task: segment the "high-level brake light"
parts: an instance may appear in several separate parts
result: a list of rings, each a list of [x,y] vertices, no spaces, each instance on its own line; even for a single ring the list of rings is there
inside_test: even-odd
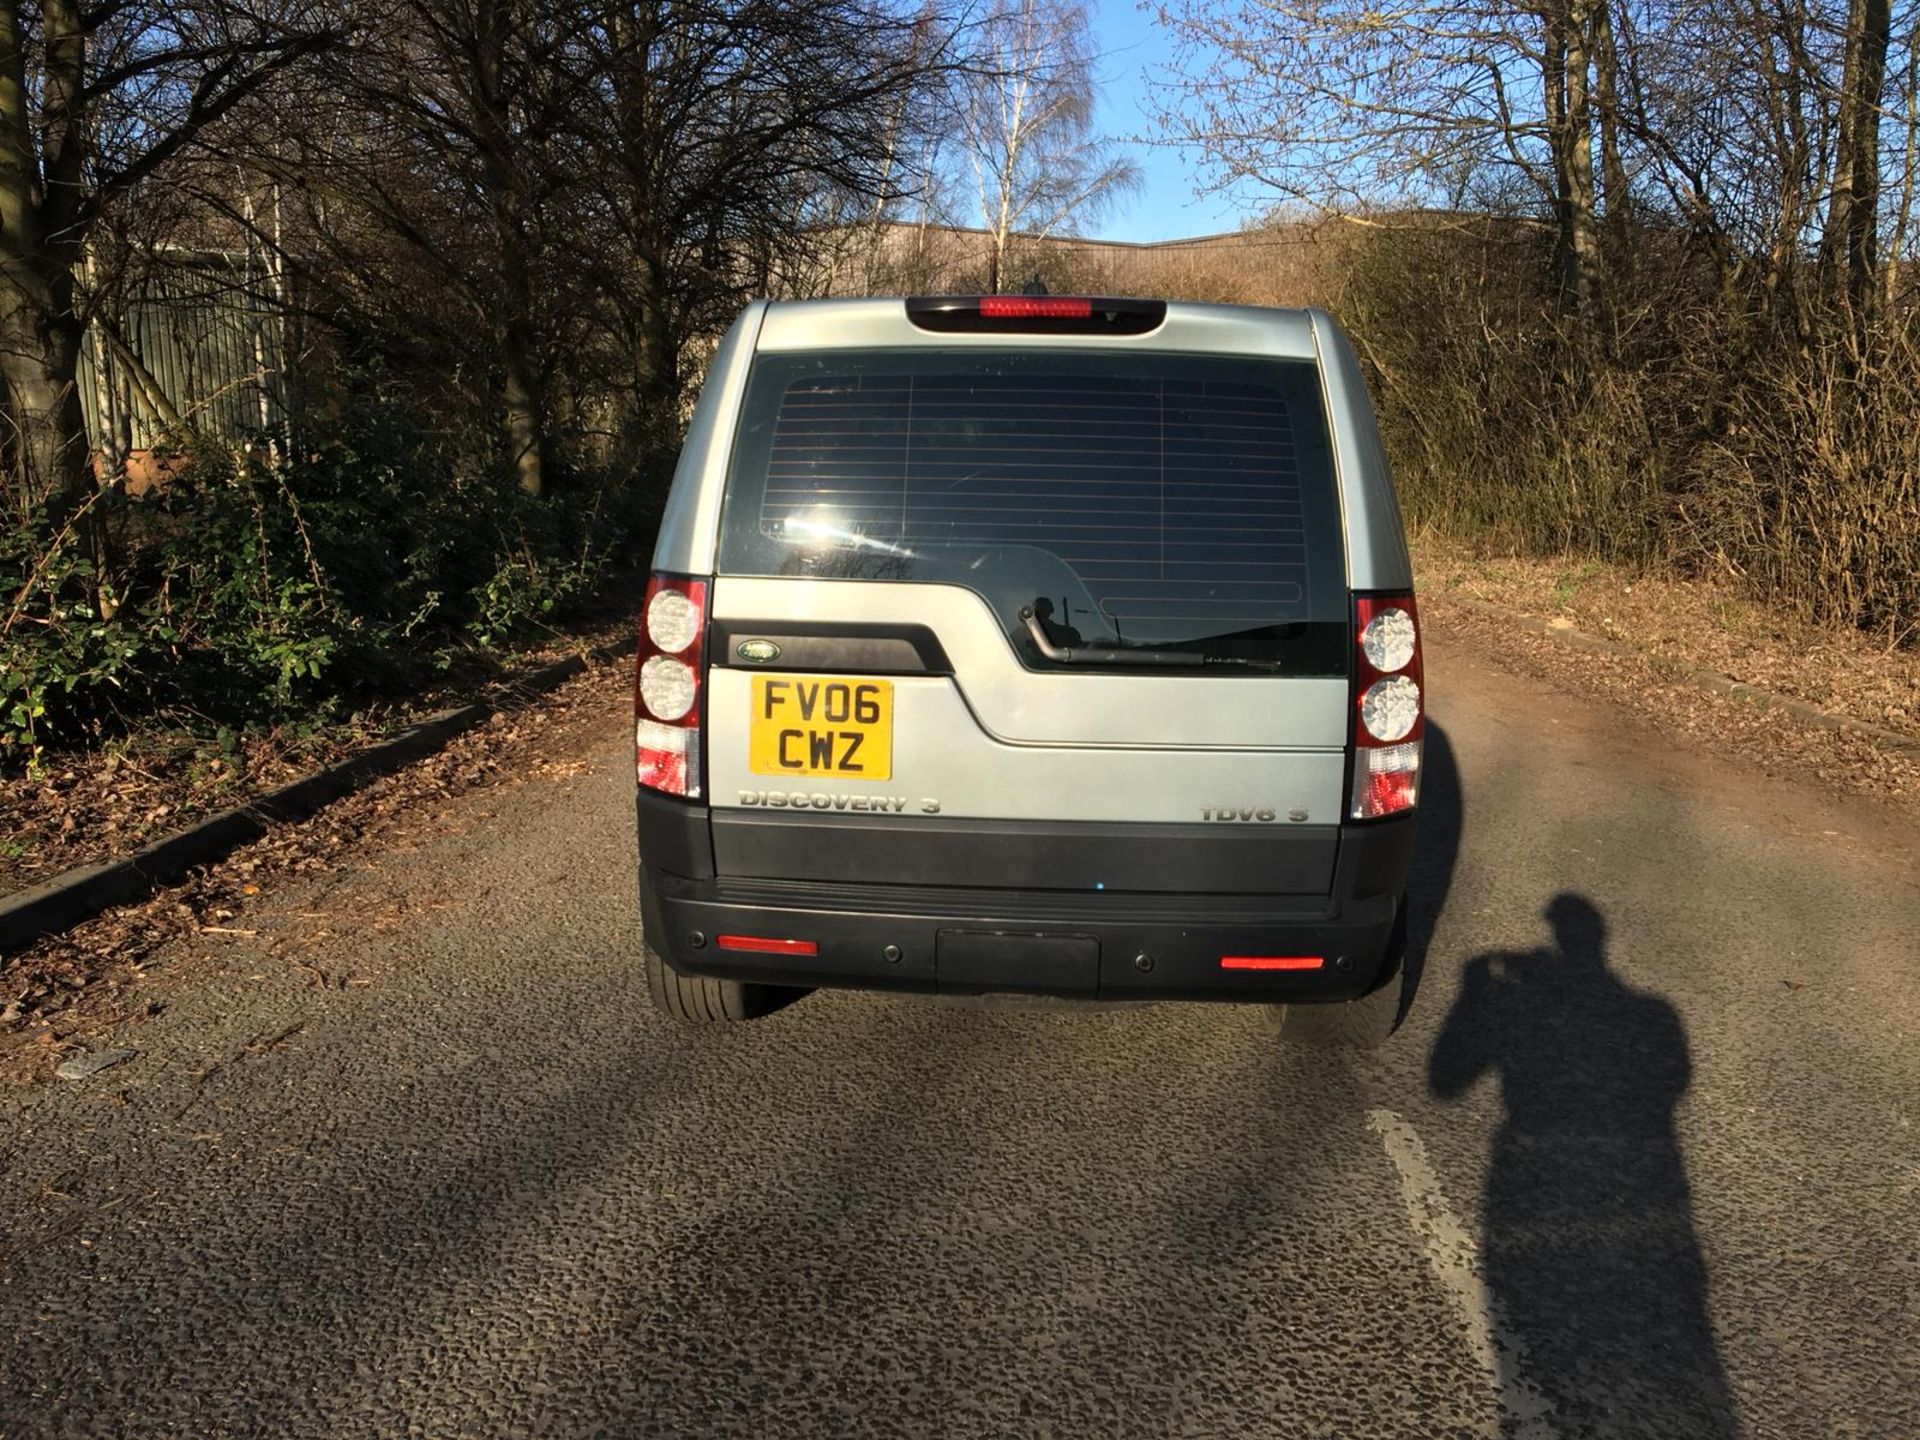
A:
[[[707,581],[657,574],[649,580],[639,631],[635,694],[637,782],[641,787],[684,798],[698,798],[701,793],[701,733],[707,594]]]
[[[1031,295],[915,296],[904,301],[908,319],[919,329],[946,333],[1053,334],[1128,336],[1145,334],[1159,328],[1166,320],[1167,306],[1164,301],[1124,298]]]
[[[982,297],[979,303],[979,312],[983,318],[1031,318],[1086,319],[1092,316],[1092,299],[1084,297],[1038,297],[1015,295],[993,295]]]
[[[1424,726],[1423,668],[1415,603],[1412,594],[1356,597],[1354,620],[1357,652],[1354,658],[1352,729],[1355,751],[1350,810],[1353,819],[1381,818],[1411,810],[1417,804]]]

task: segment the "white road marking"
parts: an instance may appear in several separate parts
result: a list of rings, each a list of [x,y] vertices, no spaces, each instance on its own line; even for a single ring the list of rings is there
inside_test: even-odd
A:
[[[1367,1113],[1368,1126],[1378,1134],[1399,1178],[1402,1199],[1413,1229],[1422,1242],[1431,1271],[1453,1301],[1469,1347],[1496,1390],[1504,1420],[1499,1433],[1521,1440],[1555,1440],[1550,1401],[1524,1376],[1525,1346],[1503,1323],[1499,1300],[1488,1294],[1481,1279],[1478,1245],[1450,1207],[1419,1135],[1397,1112],[1376,1108]]]

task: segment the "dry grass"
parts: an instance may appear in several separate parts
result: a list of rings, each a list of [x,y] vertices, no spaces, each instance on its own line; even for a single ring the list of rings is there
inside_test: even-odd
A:
[[[1570,694],[1597,698],[1636,716],[1683,744],[1696,746],[1723,758],[1732,757],[1760,774],[1816,784],[1885,804],[1899,815],[1920,820],[1920,764],[1862,735],[1806,724],[1786,712],[1706,690],[1676,677],[1671,664],[1646,655],[1597,653],[1568,646],[1546,634],[1521,628],[1492,614],[1449,603],[1444,597],[1433,600],[1423,613],[1430,635],[1475,649],[1507,670],[1541,679]]]
[[[1920,759],[1867,735],[1813,724],[1779,708],[1704,689],[1687,676],[1706,669],[1816,707],[1830,715],[1892,729],[1920,741],[1920,654],[1877,646],[1858,631],[1814,627],[1746,600],[1726,586],[1643,576],[1575,557],[1555,561],[1486,557],[1428,533],[1414,546],[1424,615],[1437,634],[1474,647],[1510,670],[1542,678],[1571,693],[1595,696],[1639,716],[1676,740],[1742,759],[1760,771],[1819,784],[1888,804],[1902,814],[1920,818]],[[1614,641],[1622,653],[1587,650],[1453,600],[1461,597],[1497,605]]]

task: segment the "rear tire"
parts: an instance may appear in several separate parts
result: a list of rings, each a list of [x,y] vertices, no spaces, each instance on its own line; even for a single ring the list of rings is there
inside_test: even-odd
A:
[[[655,1009],[681,1024],[700,1024],[747,1021],[765,1016],[806,995],[805,989],[683,975],[672,968],[649,946],[643,946],[643,958],[650,995]]]
[[[1349,1002],[1282,1006],[1275,1007],[1283,1039],[1308,1048],[1360,1051],[1372,1050],[1384,1044],[1398,1028],[1401,1020],[1407,928],[1406,907],[1402,900],[1389,941],[1390,977],[1371,993]]]

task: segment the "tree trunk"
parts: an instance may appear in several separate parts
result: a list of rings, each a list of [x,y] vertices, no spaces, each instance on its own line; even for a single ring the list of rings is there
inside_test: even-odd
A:
[[[1599,0],[1574,5],[1566,25],[1564,142],[1566,154],[1566,198],[1574,312],[1580,328],[1590,336],[1597,322],[1603,298],[1594,167],[1594,121],[1590,92],[1592,13]]]
[[[1619,263],[1631,229],[1631,195],[1619,141],[1621,106],[1618,77],[1618,52],[1611,20],[1611,0],[1593,0],[1593,49],[1595,72],[1594,100],[1598,118],[1601,154],[1601,179],[1606,225],[1615,250],[1612,263]]]
[[[1875,256],[1879,213],[1880,179],[1879,125],[1891,28],[1890,0],[1849,0],[1833,177],[1821,248],[1821,261],[1828,293],[1837,297],[1855,315],[1856,325],[1864,325],[1872,311],[1875,294]]]
[[[84,504],[94,488],[84,416],[76,377],[83,332],[72,306],[70,282],[10,296],[12,307],[0,329],[0,379],[4,379],[8,433],[4,438],[8,469],[17,494],[25,505],[44,503],[57,521]]]
[[[1884,278],[1883,304],[1891,310],[1897,297],[1899,279],[1911,224],[1917,179],[1916,166],[1920,161],[1920,29],[1908,42],[1908,63],[1903,90],[1907,98],[1902,162],[1895,172],[1902,178],[1883,272]]]
[[[21,505],[47,503],[57,519],[82,505],[92,490],[85,426],[76,379],[82,327],[74,306],[73,264],[79,253],[69,234],[78,183],[78,97],[85,51],[80,18],[64,0],[43,7],[43,51],[37,83],[47,117],[44,158],[36,148],[26,38],[17,0],[0,2],[0,345],[0,370],[9,432],[0,441]]]
[[[1816,168],[1815,143],[1808,117],[1816,110],[1812,78],[1816,69],[1808,54],[1807,36],[1810,23],[1805,0],[1782,0],[1763,31],[1757,77],[1768,123],[1765,137],[1772,149],[1765,159],[1779,177],[1761,279],[1773,318],[1787,334],[1804,338],[1812,321],[1802,263],[1816,199],[1813,186],[1801,180]]]
[[[631,350],[631,411],[626,444],[638,473],[650,483],[665,483],[672,454],[679,388],[677,344],[664,296],[673,278],[666,258],[673,250],[659,238],[679,223],[671,208],[663,131],[674,123],[662,112],[658,89],[671,79],[661,75],[663,40],[660,8],[650,4],[619,8],[608,22],[618,60],[612,72],[625,185],[623,221],[632,260],[628,291],[621,298],[623,332]]]
[[[515,325],[510,327],[505,339],[504,392],[509,460],[517,485],[527,494],[537,497],[544,493],[544,442],[542,422],[543,404],[534,366],[529,359],[526,338]]]
[[[1540,14],[1545,26],[1543,57],[1543,97],[1553,178],[1552,208],[1555,227],[1554,261],[1557,281],[1562,297],[1571,293],[1574,281],[1574,253],[1572,220],[1568,202],[1570,187],[1566,133],[1566,28],[1563,10],[1551,6]]]
[[[669,476],[679,418],[679,345],[672,316],[662,295],[670,277],[647,238],[636,241],[629,314],[628,336],[631,346],[633,414],[627,443],[638,474],[649,484],[663,484]]]
[[[532,293],[530,251],[509,97],[505,91],[506,47],[513,30],[511,8],[506,0],[492,0],[475,8],[470,64],[471,94],[482,183],[492,222],[503,302],[499,315],[505,427],[509,464],[519,488],[537,497],[544,491],[546,385],[539,365]]]

